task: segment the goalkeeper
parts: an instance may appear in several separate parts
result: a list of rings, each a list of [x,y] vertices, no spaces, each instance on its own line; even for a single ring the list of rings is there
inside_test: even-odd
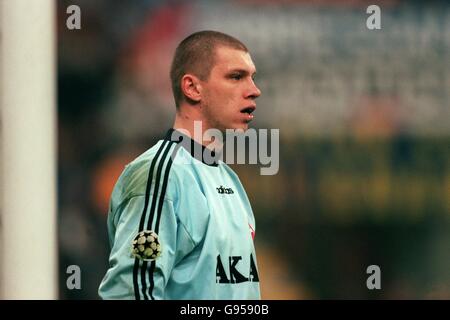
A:
[[[217,129],[223,133],[228,129],[247,129],[256,107],[255,100],[261,93],[254,82],[255,67],[246,46],[238,40],[228,35],[212,31],[203,31],[192,34],[182,41],[175,51],[170,74],[176,107],[175,122],[164,138],[125,167],[113,190],[107,222],[111,251],[109,259],[109,268],[100,285],[99,296],[105,299],[260,299],[259,278],[254,244],[255,220],[247,195],[237,175],[220,158],[220,145],[213,142],[209,144],[197,137],[203,137],[204,130]],[[194,134],[197,127],[195,121],[200,121],[202,133]]]

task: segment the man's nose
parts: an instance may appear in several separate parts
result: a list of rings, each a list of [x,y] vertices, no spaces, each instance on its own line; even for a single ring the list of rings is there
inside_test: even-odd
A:
[[[251,80],[251,82],[249,90],[247,97],[250,98],[254,99],[258,98],[261,94],[261,92],[260,90],[257,86],[253,80]]]

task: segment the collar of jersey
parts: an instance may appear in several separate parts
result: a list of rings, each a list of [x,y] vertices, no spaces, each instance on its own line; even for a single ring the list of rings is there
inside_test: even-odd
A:
[[[185,148],[191,155],[193,157],[205,164],[209,166],[217,167],[219,162],[220,154],[214,151],[209,149],[203,145],[195,141],[188,136],[173,128],[170,128],[167,133],[165,139],[179,143],[181,143],[181,146]],[[208,157],[215,160],[211,163],[209,161],[205,161],[204,156],[206,154],[208,154]],[[201,146],[201,155],[196,154],[195,150],[196,150]],[[177,131],[175,135],[173,133]]]

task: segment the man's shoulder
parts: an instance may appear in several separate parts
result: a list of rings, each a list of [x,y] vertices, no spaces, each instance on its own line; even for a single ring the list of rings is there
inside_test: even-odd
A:
[[[155,145],[148,149],[126,165],[119,178],[116,183],[113,193],[116,197],[123,199],[129,198],[137,196],[145,195],[147,182],[148,181],[150,165],[155,158],[157,151],[162,143],[162,139],[155,144]]]
[[[165,143],[165,140],[159,140],[154,146],[147,150],[132,161],[126,165],[121,175],[116,184],[114,192],[122,199],[132,198],[132,197],[145,195],[150,178],[152,183],[161,187],[165,183],[167,190],[167,198],[173,200],[180,187],[193,182],[194,176],[192,166],[188,165],[184,162],[175,159],[184,156],[182,151],[176,149],[176,144]]]

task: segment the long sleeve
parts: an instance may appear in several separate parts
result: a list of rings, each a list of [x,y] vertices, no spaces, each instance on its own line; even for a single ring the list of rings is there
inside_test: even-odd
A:
[[[110,232],[114,232],[113,244],[110,257],[110,268],[105,276],[99,289],[99,295],[105,299],[164,299],[164,292],[175,262],[180,260],[192,250],[194,245],[188,233],[175,214],[173,202],[167,199],[163,200],[160,210],[156,209],[153,215],[149,212],[151,208],[147,208],[143,225],[141,221],[145,202],[145,196],[135,196],[123,203],[114,214],[114,225],[109,226]],[[133,241],[140,231],[156,231],[161,248],[161,255],[152,261],[145,261],[132,255]],[[147,228],[151,219],[151,229]],[[153,195],[149,195],[151,201]]]

